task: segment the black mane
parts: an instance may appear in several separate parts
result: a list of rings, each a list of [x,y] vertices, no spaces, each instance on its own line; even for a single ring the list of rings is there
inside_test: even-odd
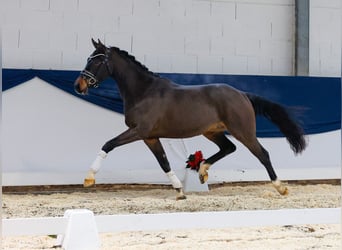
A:
[[[138,61],[137,61],[135,57],[129,54],[128,52],[117,47],[111,47],[111,49],[115,50],[118,54],[124,58],[125,58],[132,62],[142,70],[151,75],[155,77],[160,77],[159,75],[151,71],[144,65]]]

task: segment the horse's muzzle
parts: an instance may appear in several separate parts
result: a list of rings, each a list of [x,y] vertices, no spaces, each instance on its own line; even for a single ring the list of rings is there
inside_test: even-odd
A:
[[[75,92],[79,94],[86,95],[88,91],[88,85],[86,80],[81,76],[79,76],[76,80],[74,84],[74,88]]]

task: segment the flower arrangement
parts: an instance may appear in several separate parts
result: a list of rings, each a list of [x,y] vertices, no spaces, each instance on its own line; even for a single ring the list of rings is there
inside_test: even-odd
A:
[[[189,169],[194,170],[198,171],[200,167],[201,162],[205,161],[205,160],[201,151],[197,151],[193,154],[191,154],[186,162],[187,163],[186,168],[191,168]]]

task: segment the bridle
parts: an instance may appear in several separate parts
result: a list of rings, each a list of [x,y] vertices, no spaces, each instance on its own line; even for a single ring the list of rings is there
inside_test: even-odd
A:
[[[95,75],[91,72],[85,69],[81,71],[80,75],[87,80],[87,82],[88,88],[92,87],[93,88],[98,88],[99,86],[99,81],[97,80]],[[103,55],[104,59],[99,65],[96,72],[97,73],[102,65],[105,64],[106,66],[106,68],[109,74],[111,74],[108,63],[108,59],[109,57],[107,51],[105,52],[107,53],[101,53],[90,56],[87,60],[87,65],[95,58],[96,58]]]

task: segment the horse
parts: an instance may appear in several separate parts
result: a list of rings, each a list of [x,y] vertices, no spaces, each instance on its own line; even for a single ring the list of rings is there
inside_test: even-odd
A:
[[[159,138],[187,138],[202,135],[217,145],[219,149],[218,152],[201,162],[198,172],[200,183],[205,183],[208,179],[208,171],[212,164],[235,151],[236,147],[226,135],[228,133],[242,143],[261,163],[265,167],[271,181],[277,191],[282,195],[288,195],[288,189],[278,178],[271,163],[269,154],[259,142],[256,136],[256,115],[262,115],[275,124],[284,135],[295,154],[301,153],[307,146],[303,129],[292,115],[289,108],[260,96],[250,93],[243,92],[226,84],[213,84],[190,86],[179,85],[150,71],[127,52],[116,47],[107,47],[99,40],[91,39],[95,51],[88,57],[86,65],[74,83],[74,89],[78,94],[87,95],[88,89],[99,87],[100,83],[110,77],[116,81],[124,106],[125,123],[129,129],[105,143],[94,160],[84,180],[84,187],[90,187],[95,185],[95,177],[108,153],[119,146],[140,140],[144,142],[154,155],[160,166],[169,179],[173,187],[177,192],[176,199],[186,199],[181,181],[172,170]]]

